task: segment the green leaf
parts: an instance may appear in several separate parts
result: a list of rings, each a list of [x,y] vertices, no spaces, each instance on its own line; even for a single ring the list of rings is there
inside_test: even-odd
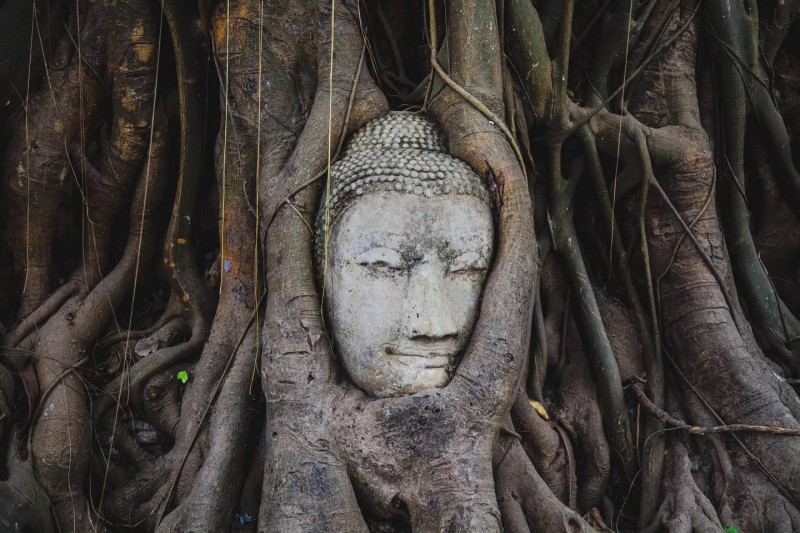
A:
[[[188,380],[188,372],[184,370],[180,370],[182,371],[177,372],[176,376],[178,380],[185,384]],[[734,529],[734,533],[738,533],[738,531],[735,531],[735,527]]]
[[[732,525],[725,527],[724,532],[727,533],[739,533],[739,531],[737,527]]]

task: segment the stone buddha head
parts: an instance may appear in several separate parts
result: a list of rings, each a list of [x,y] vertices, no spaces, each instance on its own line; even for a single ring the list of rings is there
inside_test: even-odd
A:
[[[470,166],[446,153],[444,136],[435,124],[423,116],[405,112],[393,112],[367,124],[353,135],[340,159],[331,167],[329,191],[321,203],[317,217],[316,259],[324,293],[324,302],[334,348],[352,382],[365,392],[376,397],[400,396],[447,385],[469,340],[477,316],[482,290],[492,256],[494,231],[490,199],[482,179]]]

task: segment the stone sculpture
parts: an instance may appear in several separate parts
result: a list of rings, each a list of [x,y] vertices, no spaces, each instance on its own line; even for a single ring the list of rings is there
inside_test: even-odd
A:
[[[332,166],[328,188],[317,214],[316,260],[334,348],[352,382],[369,395],[383,397],[406,395],[447,384],[467,344],[477,315],[482,289],[492,256],[494,229],[490,198],[480,175],[463,162],[447,154],[443,135],[434,123],[417,113],[393,112],[366,125],[353,136],[340,159]]]

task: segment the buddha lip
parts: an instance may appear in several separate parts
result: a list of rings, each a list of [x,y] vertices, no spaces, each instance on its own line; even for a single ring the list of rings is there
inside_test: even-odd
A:
[[[390,355],[424,358],[446,358],[450,360],[457,356],[458,352],[454,351],[417,349],[404,347],[401,350],[394,346],[386,346],[386,353]]]

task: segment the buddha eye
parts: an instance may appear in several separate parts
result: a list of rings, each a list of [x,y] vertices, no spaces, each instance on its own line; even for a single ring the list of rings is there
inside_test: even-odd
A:
[[[393,272],[398,272],[406,269],[406,263],[400,254],[396,251],[392,249],[383,247],[374,247],[360,254],[356,259],[356,263],[376,271]]]
[[[473,251],[469,251],[458,256],[452,261],[448,270],[448,273],[457,274],[462,273],[462,274],[487,271],[488,265],[484,257],[480,253]]]

